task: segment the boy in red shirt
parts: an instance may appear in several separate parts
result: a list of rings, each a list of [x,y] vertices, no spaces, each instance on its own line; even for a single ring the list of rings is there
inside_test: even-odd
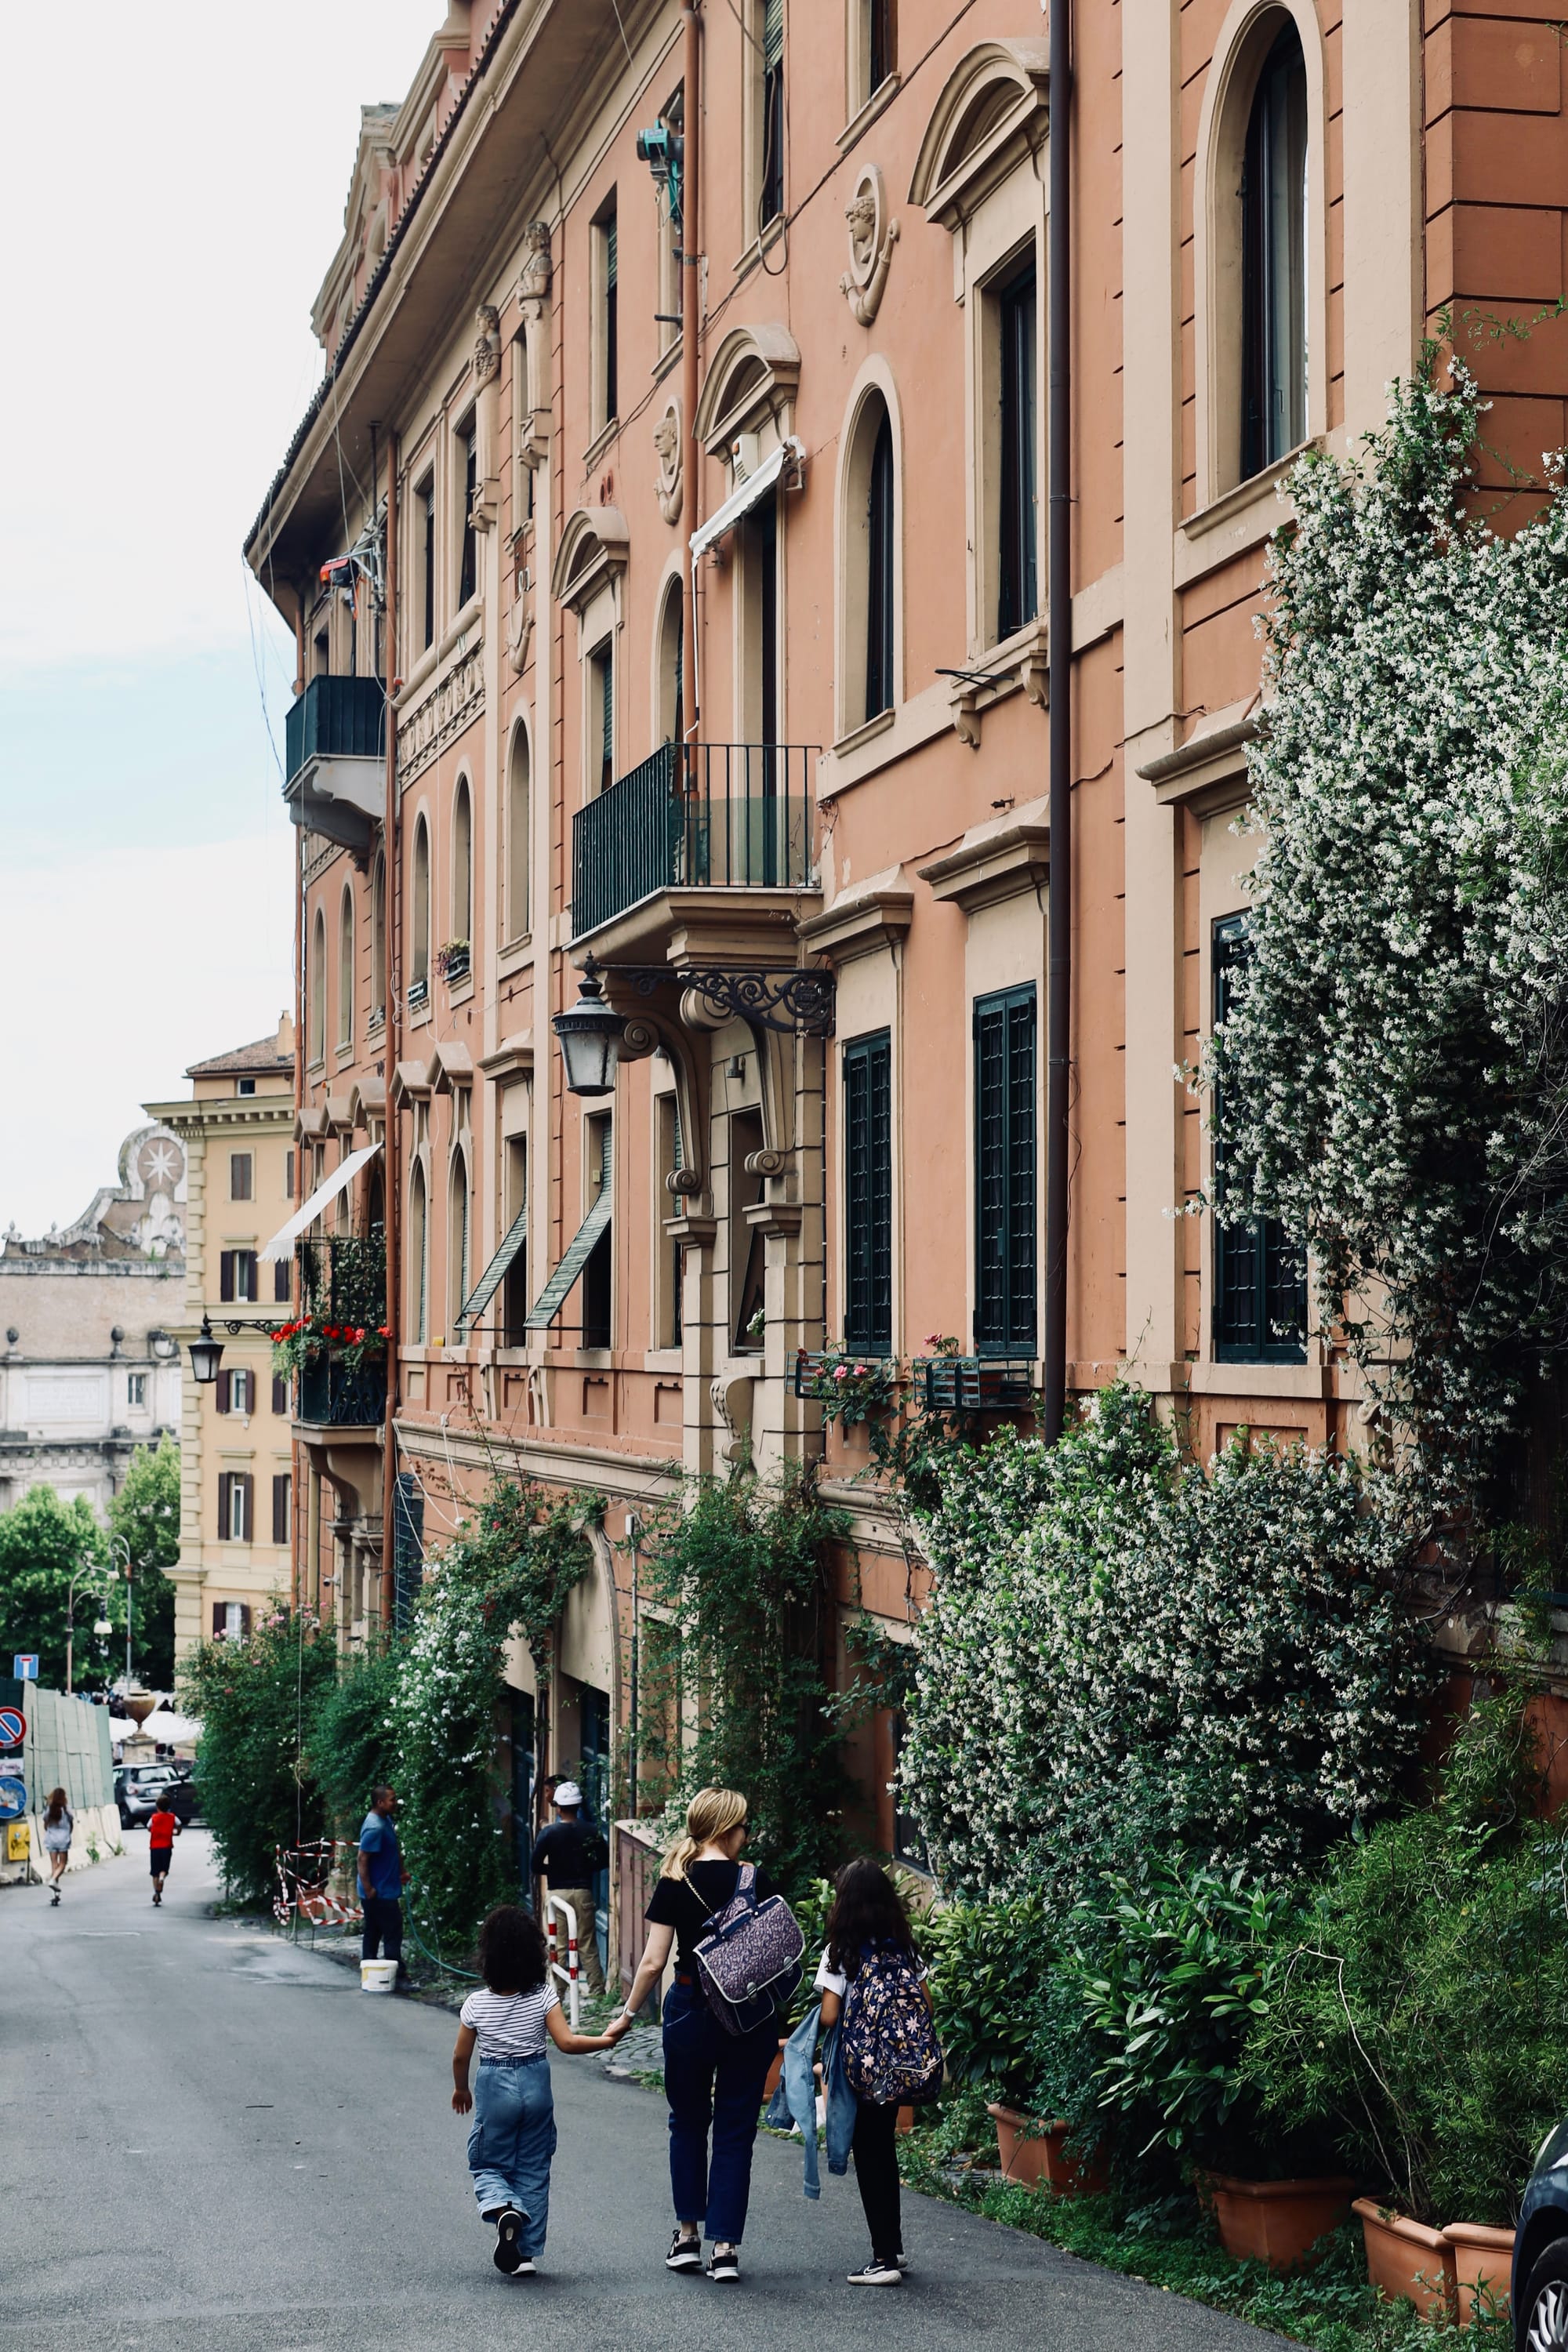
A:
[[[149,1822],[150,1864],[153,1885],[153,1906],[160,1906],[164,1880],[171,1865],[173,1840],[181,1833],[181,1825],[176,1815],[169,1807],[166,1798],[161,1800]]]

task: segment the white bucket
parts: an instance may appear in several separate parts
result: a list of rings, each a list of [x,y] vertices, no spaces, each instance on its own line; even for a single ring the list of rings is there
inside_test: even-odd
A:
[[[391,1994],[395,1990],[397,1973],[397,1963],[390,1958],[361,1959],[362,1991],[379,1994]]]

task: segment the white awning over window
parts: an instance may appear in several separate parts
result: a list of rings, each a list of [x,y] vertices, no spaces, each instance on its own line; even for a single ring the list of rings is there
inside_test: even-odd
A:
[[[723,537],[773,490],[788,466],[796,462],[804,463],[806,454],[804,445],[793,436],[761,462],[754,472],[736,487],[728,499],[691,534],[690,546],[694,557],[699,557]]]
[[[289,1222],[272,1238],[259,1255],[263,1261],[275,1261],[289,1256],[295,1240],[308,1229],[327,1204],[343,1190],[364,1165],[382,1149],[380,1141],[353,1152],[321,1184]]]

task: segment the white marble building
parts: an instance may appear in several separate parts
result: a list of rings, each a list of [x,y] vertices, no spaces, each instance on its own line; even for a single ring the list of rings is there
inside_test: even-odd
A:
[[[184,1275],[185,1153],[180,1139],[156,1122],[135,1129],[121,1148],[118,1185],[102,1187],[73,1223],[34,1240],[9,1229],[0,1246],[0,1509],[14,1504],[34,1486],[49,1485],[66,1499],[84,1493],[101,1515],[117,1490],[136,1446],[154,1444],[165,1430],[178,1434],[182,1385],[178,1347],[171,1333],[180,1320]]]

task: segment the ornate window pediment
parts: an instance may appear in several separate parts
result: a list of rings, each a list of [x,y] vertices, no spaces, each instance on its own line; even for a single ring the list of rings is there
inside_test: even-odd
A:
[[[915,164],[910,195],[932,223],[952,229],[1012,170],[1043,142],[1048,129],[1048,45],[1042,39],[985,42],[969,51],[952,73],[934,107]]]
[[[595,594],[626,569],[630,534],[624,515],[616,508],[596,507],[577,509],[566,521],[552,572],[551,585],[552,599],[580,614]]]
[[[696,436],[711,456],[726,455],[731,442],[738,434],[757,432],[771,418],[781,441],[788,436],[788,416],[797,393],[802,354],[790,331],[779,321],[734,328],[723,338],[710,366],[696,413]]]

